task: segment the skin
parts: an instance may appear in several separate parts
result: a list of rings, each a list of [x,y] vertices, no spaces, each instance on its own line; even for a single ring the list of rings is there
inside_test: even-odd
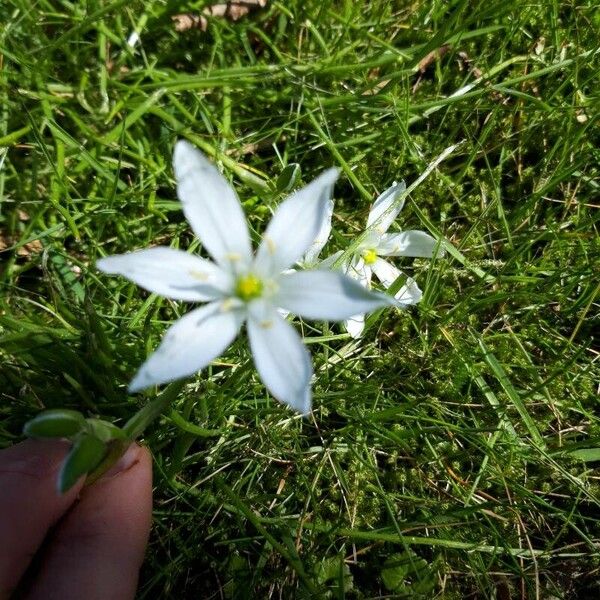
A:
[[[29,440],[0,452],[0,600],[7,599],[16,589],[18,598],[53,600],[97,599],[130,600],[135,596],[139,569],[142,563],[150,529],[152,510],[152,471],[150,453],[145,449],[133,443],[119,463],[91,486],[83,488],[83,479],[67,493],[61,496],[56,490],[56,475],[68,449],[66,442]]]

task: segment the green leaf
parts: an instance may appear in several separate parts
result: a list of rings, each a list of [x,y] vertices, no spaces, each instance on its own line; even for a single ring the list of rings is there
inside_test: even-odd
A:
[[[207,429],[186,421],[176,410],[172,409],[169,415],[174,424],[184,431],[198,437],[214,437],[222,435],[224,430],[218,429]]]
[[[301,170],[299,163],[291,163],[285,167],[276,180],[276,188],[278,192],[288,192],[296,186],[300,178]]]
[[[403,554],[395,554],[387,559],[382,570],[381,574],[384,585],[389,591],[394,591],[401,587],[407,577],[410,570],[410,558]]]
[[[24,434],[29,437],[48,438],[58,438],[70,437],[77,434],[85,428],[86,423],[82,414],[77,411],[65,409],[51,409],[38,414],[35,418],[26,423],[24,427]]]
[[[422,596],[429,597],[436,584],[435,563],[431,566],[411,549],[404,552],[395,554],[389,557],[384,564],[381,574],[385,587],[389,590],[397,593],[404,597],[418,598]]]
[[[585,462],[600,461],[600,448],[583,448],[569,451],[568,454],[572,457],[579,459]]]
[[[315,574],[317,582],[321,585],[326,585],[331,588],[348,592],[353,589],[353,578],[349,566],[345,564],[343,556],[326,557],[315,566]]]
[[[489,349],[481,338],[478,338],[478,342],[486,362],[498,380],[511,402],[513,403],[530,435],[532,441],[536,443],[539,448],[545,448],[545,442],[533,418],[529,413],[527,408],[521,396],[510,380],[505,370],[500,362],[496,357]]]
[[[87,422],[88,427],[93,436],[97,437],[100,440],[105,443],[115,439],[127,439],[127,436],[123,430],[111,423],[100,419],[90,418]]]
[[[102,459],[94,469],[88,472],[84,485],[86,487],[92,484],[100,478],[105,473],[113,467],[117,463],[127,450],[131,443],[130,439],[124,438],[126,439],[111,439],[106,445],[106,452]]]
[[[92,435],[84,434],[76,440],[74,445],[64,461],[59,474],[58,485],[58,490],[62,495],[71,488],[78,481],[81,476],[86,474],[93,470],[102,460],[106,452],[106,446],[102,441]]]
[[[148,425],[163,413],[176,398],[185,385],[185,381],[177,381],[172,383],[158,396],[153,400],[147,404],[130,419],[126,424],[123,430],[126,435],[133,441],[140,436]]]

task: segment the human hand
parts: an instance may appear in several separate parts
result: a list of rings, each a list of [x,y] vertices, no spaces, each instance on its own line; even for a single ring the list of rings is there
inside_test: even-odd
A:
[[[63,496],[56,491],[57,474],[68,449],[68,444],[60,441],[28,440],[0,452],[0,600],[7,598],[18,587],[18,598],[56,600],[131,600],[135,594],[138,576],[150,530],[152,506],[152,471],[149,451],[133,443],[118,464],[89,487],[82,488],[83,478]]]

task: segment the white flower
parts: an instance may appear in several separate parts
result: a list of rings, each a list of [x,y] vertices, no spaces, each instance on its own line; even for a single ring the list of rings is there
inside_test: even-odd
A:
[[[191,311],[170,327],[159,347],[140,368],[128,387],[131,392],[191,375],[207,365],[231,344],[245,320],[255,365],[261,378],[274,397],[303,413],[310,411],[312,366],[310,356],[295,328],[277,312],[281,308],[310,319],[341,321],[354,314],[395,303],[391,297],[369,291],[342,273],[318,270],[286,273],[316,239],[330,201],[331,192],[338,174],[336,169],[327,170],[311,183],[288,198],[277,208],[254,257],[242,208],[234,191],[212,163],[198,150],[185,141],[178,141],[174,154],[174,167],[178,185],[177,189],[187,220],[215,262],[167,247],[158,247],[100,259],[97,265],[103,272],[122,275],[150,291],[172,299],[208,303]]]
[[[370,288],[373,272],[387,290],[403,273],[395,266],[380,256],[402,256],[432,258],[437,249],[438,256],[442,256],[444,252],[435,239],[425,232],[416,230],[397,233],[386,233],[404,206],[404,198],[397,200],[406,190],[405,182],[395,183],[380,195],[372,206],[367,222],[367,230],[360,243],[350,258],[343,266],[343,270],[351,277],[357,280],[366,288]],[[394,296],[401,307],[418,303],[422,297],[422,293],[415,281],[409,277],[406,282]],[[352,337],[359,338],[364,330],[364,313],[358,313],[346,321],[346,328]],[[341,251],[324,260],[321,266],[329,266],[341,256]]]

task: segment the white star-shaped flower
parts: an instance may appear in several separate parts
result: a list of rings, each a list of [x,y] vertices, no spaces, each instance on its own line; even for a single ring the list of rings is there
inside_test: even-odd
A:
[[[177,190],[187,220],[215,262],[168,247],[156,247],[98,260],[97,267],[106,273],[123,275],[147,290],[172,299],[208,303],[188,313],[171,326],[158,348],[139,369],[129,386],[131,392],[191,375],[206,366],[230,345],[245,321],[255,365],[261,378],[274,397],[302,413],[310,411],[312,366],[310,355],[295,328],[277,312],[282,309],[309,319],[338,321],[394,303],[393,298],[367,290],[343,273],[323,270],[288,272],[288,268],[298,261],[316,239],[330,205],[331,191],[339,173],[334,169],[327,170],[312,182],[286,199],[275,211],[255,256],[252,252],[250,238],[243,211],[235,192],[213,164],[199,151],[187,142],[178,141],[174,153],[174,169],[178,184]]]
[[[371,278],[374,273],[386,289],[390,287],[402,273],[398,268],[381,257],[402,256],[432,258],[437,249],[438,256],[443,256],[444,251],[433,237],[422,231],[414,230],[397,233],[386,233],[404,206],[405,198],[398,199],[406,190],[405,182],[395,183],[377,198],[370,211],[367,222],[367,229],[359,245],[343,266],[343,270],[351,277],[357,280],[366,288],[371,288]],[[400,306],[406,306],[418,303],[422,297],[422,292],[415,281],[409,277],[406,282],[394,296]],[[360,312],[345,321],[346,329],[353,338],[361,337],[364,327],[364,313]],[[331,265],[343,254],[339,252],[325,260],[321,265]]]

